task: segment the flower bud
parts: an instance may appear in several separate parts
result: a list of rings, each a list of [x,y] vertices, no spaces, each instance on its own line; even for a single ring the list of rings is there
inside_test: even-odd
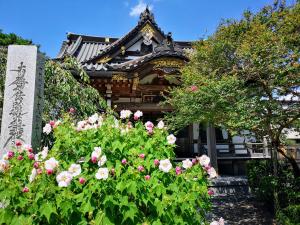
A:
[[[138,166],[138,170],[139,172],[143,172],[144,171],[144,167],[142,166]]]
[[[72,106],[69,110],[69,113],[73,113],[72,114],[76,112],[76,111]]]
[[[8,160],[9,159],[13,158],[14,154],[14,152],[12,151],[8,151],[7,156],[8,156]]]
[[[145,157],[145,154],[141,154],[138,156],[142,159],[146,158]]]
[[[34,165],[33,163],[34,168],[38,169],[39,167],[39,162],[34,162]]]
[[[30,160],[34,160],[35,159],[35,155],[32,153],[30,153],[29,152],[28,157]]]
[[[98,161],[97,157],[92,157],[91,160],[93,163],[97,163],[97,159]]]
[[[151,178],[150,175],[146,175],[145,178],[145,180],[149,180]]]
[[[122,159],[122,161],[121,161],[123,165],[127,164],[127,160],[126,159]]]
[[[51,169],[47,169],[46,171],[48,175],[49,175],[53,174],[53,170]]]
[[[23,160],[23,156],[21,155],[20,154],[17,158],[17,160],[21,160],[19,161]]]
[[[24,193],[25,193],[29,192],[29,188],[28,187],[24,187],[22,191]]]
[[[155,166],[158,166],[159,164],[160,163],[158,159],[155,159],[154,162]]]
[[[15,142],[16,147],[17,146],[18,147],[22,145],[22,142],[18,140]]]
[[[210,189],[208,191],[208,195],[210,195],[210,196],[214,194],[214,191]]]
[[[85,178],[81,177],[79,179],[80,184],[84,184],[86,182]]]
[[[55,121],[52,120],[48,123],[53,127],[55,125]]]
[[[177,166],[175,169],[176,173],[176,175],[182,174],[181,173],[181,168]]]

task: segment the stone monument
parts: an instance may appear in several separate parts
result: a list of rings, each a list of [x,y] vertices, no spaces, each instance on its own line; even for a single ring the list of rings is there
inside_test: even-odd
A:
[[[44,80],[44,68],[45,58],[43,54],[39,53],[37,46],[11,45],[8,48],[6,75],[4,95],[3,113],[2,118],[0,145],[0,157],[19,141],[23,143],[31,144],[35,151],[39,144],[41,136],[43,104]]]

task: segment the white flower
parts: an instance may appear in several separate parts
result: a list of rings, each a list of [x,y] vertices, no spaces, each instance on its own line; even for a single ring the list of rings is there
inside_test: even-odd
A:
[[[34,167],[31,172],[31,175],[29,177],[29,182],[31,183],[35,178],[37,174],[37,171]]]
[[[184,160],[182,161],[183,165],[182,164],[183,168],[187,169],[192,167],[193,165],[192,161],[189,159]]]
[[[143,112],[139,110],[134,113],[134,118],[137,119],[143,116]]]
[[[120,117],[121,119],[125,119],[130,117],[132,113],[130,110],[122,110],[120,113]]]
[[[104,155],[103,155],[98,162],[98,165],[99,167],[104,165],[106,163],[107,159],[108,158]]]
[[[164,122],[162,120],[158,122],[160,123],[157,124],[157,126],[159,129],[163,129],[164,127]]]
[[[219,224],[222,225],[226,224],[225,223],[224,219],[221,217],[219,220]]]
[[[173,134],[169,134],[171,135],[167,136],[167,140],[168,144],[175,144],[176,140],[176,138]]]
[[[212,225],[224,225],[224,219],[222,217],[218,220],[220,221],[213,221],[209,224]]]
[[[217,177],[217,175],[216,170],[212,167],[208,169],[207,172],[209,174],[209,178],[213,178]]]
[[[200,165],[204,167],[209,166],[210,162],[210,158],[206,155],[203,155],[199,158],[198,158]]]
[[[51,159],[45,161],[45,169],[48,170],[54,170],[57,166],[58,168],[59,163],[56,159],[52,157],[53,158],[49,158]]]
[[[78,131],[82,131],[87,123],[86,121],[79,121],[77,124],[76,130]]]
[[[67,187],[70,183],[72,179],[72,174],[67,171],[62,171],[64,172],[59,173],[56,177],[57,182],[59,187]]]
[[[95,158],[99,159],[101,155],[102,151],[101,147],[94,147],[94,150],[91,155],[91,158]]]
[[[50,124],[48,122],[43,128],[43,133],[46,133],[47,135],[51,133],[50,132],[52,131],[52,128]]]
[[[162,171],[167,173],[168,172],[172,169],[172,165],[169,159],[164,159],[166,160],[160,160],[159,169]]]
[[[88,122],[92,124],[93,124],[97,121],[99,117],[97,113],[95,113],[95,114],[88,118]]]
[[[5,171],[8,167],[9,166],[9,162],[6,160],[1,159],[0,162],[0,172],[5,172]]]
[[[46,147],[43,147],[43,150],[35,155],[35,161],[41,161],[45,159],[46,159],[46,158],[48,154],[48,147],[44,146]]]
[[[78,176],[81,172],[81,166],[78,164],[71,164],[71,165],[68,170],[68,171],[73,177]]]
[[[108,178],[108,174],[109,174],[108,168],[99,168],[95,176],[97,180],[98,178],[99,180],[101,179],[106,180]]]

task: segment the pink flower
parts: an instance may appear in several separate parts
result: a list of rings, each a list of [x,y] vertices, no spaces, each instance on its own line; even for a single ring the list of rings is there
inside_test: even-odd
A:
[[[22,142],[18,140],[15,142],[16,147],[17,146],[18,147],[22,145]]]
[[[40,168],[37,169],[37,174],[42,174],[43,170]]]
[[[146,130],[151,131],[153,130],[154,126],[154,124],[152,122],[148,121],[145,123]]]
[[[146,175],[145,178],[145,180],[149,180],[151,178],[150,175]]]
[[[34,160],[35,159],[35,155],[32,153],[30,153],[29,152],[28,157],[30,160]]]
[[[156,159],[154,161],[154,165],[157,166],[158,166],[160,162],[158,161],[160,160]]]
[[[8,159],[10,159],[14,157],[14,152],[12,151],[8,151],[7,155],[8,157]]]
[[[142,166],[138,166],[138,170],[139,172],[143,172],[144,171],[144,167]]]
[[[34,168],[38,169],[39,167],[39,162],[34,162],[34,165],[33,163]]]
[[[208,191],[208,195],[210,195],[210,196],[214,194],[214,191],[210,189]]]
[[[79,179],[80,184],[84,184],[86,182],[85,178],[81,177]]]
[[[126,159],[122,159],[121,163],[124,165],[128,162],[127,161]]]
[[[22,191],[24,193],[25,193],[29,192],[29,188],[28,187],[24,187]]]
[[[76,111],[72,106],[69,110],[69,113],[73,113],[72,114],[76,112]]]
[[[207,166],[206,166],[203,168],[207,171],[212,167],[209,165]]]
[[[54,127],[55,123],[56,122],[52,120],[48,123],[53,127]]]
[[[194,85],[193,84],[190,88],[191,91],[194,92],[198,90],[198,87]]]
[[[141,154],[138,156],[142,159],[146,158],[145,157],[145,154]]]
[[[21,160],[19,161],[23,160],[23,156],[21,155],[20,154],[17,158],[17,160]]]
[[[134,120],[138,120],[142,115],[143,117],[143,113],[142,112],[138,110],[138,112],[137,110],[134,114]]]
[[[193,166],[194,165],[198,162],[197,161],[196,159],[192,159]]]
[[[53,169],[47,169],[46,171],[48,175],[54,174],[53,173]]]
[[[177,166],[175,169],[176,173],[176,175],[182,174],[181,173],[181,168]]]

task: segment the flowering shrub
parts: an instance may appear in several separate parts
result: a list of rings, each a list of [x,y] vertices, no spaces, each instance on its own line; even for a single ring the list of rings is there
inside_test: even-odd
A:
[[[56,140],[51,150],[46,147],[39,153],[34,154],[31,147],[18,142],[16,148],[8,152],[0,162],[0,223],[9,224],[150,224],[206,224],[205,215],[210,208],[209,197],[211,193],[207,188],[208,179],[216,176],[215,170],[209,165],[209,158],[205,156],[191,160],[187,159],[176,165],[173,161],[176,136],[169,135],[162,121],[156,126],[150,122],[143,124],[140,120],[143,112],[133,113],[134,125],[129,120],[132,115],[131,111],[121,111],[121,120],[117,120],[113,115],[101,115],[95,114],[86,120],[74,124],[69,114],[63,121],[55,122],[51,121],[44,129],[45,133],[54,132]]]

